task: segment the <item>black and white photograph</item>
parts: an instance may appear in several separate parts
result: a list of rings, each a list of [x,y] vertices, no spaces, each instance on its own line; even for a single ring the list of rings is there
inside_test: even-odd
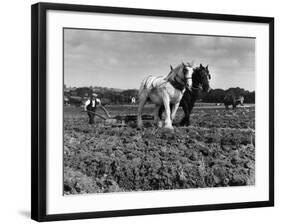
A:
[[[120,30],[84,29],[65,27],[63,31],[63,178],[63,196],[71,195],[147,191],[159,191],[218,187],[225,188],[241,186],[255,186],[255,103],[256,81],[256,38],[244,36],[228,36],[202,35],[194,33],[164,33]]]
[[[239,224],[279,223],[281,211],[281,198],[278,193],[281,185],[281,149],[281,103],[281,74],[280,58],[281,54],[281,16],[278,1],[270,0],[257,2],[241,0],[188,1],[184,0],[163,1],[157,0],[96,0],[30,1],[15,0],[3,2],[1,14],[1,51],[2,55],[1,72],[1,184],[0,223],[7,223],[112,224],[185,224]]]
[[[73,4],[39,3],[32,5],[31,23],[31,91],[31,218],[37,221],[49,221],[148,215],[237,209],[250,208],[274,206],[274,82],[274,23],[274,18],[248,14],[223,14],[212,12],[195,11],[178,8],[155,9]]]

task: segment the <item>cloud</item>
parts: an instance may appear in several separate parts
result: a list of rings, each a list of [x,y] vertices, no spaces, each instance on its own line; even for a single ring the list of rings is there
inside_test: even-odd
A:
[[[166,75],[169,71],[169,64],[175,66],[184,61],[190,61],[194,60],[196,65],[203,64],[209,64],[210,70],[216,77],[218,88],[223,88],[238,85],[247,89],[255,89],[251,84],[244,82],[244,85],[240,80],[253,80],[255,77],[255,39],[226,37],[160,34],[129,32],[123,32],[91,30],[64,29],[64,46],[65,76],[67,81],[73,86],[78,82],[82,85],[94,84],[92,80],[96,80],[100,77],[99,84],[120,88],[138,88],[139,82],[147,74]],[[240,74],[248,74],[244,79]],[[230,80],[239,80],[236,84]],[[240,77],[237,79],[233,76]]]

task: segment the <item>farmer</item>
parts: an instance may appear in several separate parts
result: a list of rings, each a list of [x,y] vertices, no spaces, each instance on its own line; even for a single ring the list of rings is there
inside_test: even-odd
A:
[[[88,112],[89,120],[89,124],[91,124],[95,123],[94,119],[96,110],[98,106],[101,106],[101,100],[96,97],[99,96],[95,93],[92,93],[87,101],[85,102],[84,109],[86,111],[91,111],[89,112]]]

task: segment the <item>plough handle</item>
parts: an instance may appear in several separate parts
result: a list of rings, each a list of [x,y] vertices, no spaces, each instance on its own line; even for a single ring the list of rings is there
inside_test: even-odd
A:
[[[84,112],[91,113],[105,120],[107,119],[107,118],[99,114],[92,111],[87,110],[85,111],[81,111]]]
[[[108,118],[112,118],[111,117],[109,113],[103,105],[98,106],[104,111]]]

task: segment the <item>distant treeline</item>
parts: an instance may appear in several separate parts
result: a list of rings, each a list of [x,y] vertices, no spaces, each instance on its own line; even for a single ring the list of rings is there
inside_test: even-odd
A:
[[[228,95],[233,95],[237,97],[239,96],[243,96],[244,98],[244,103],[255,103],[255,91],[249,91],[242,88],[237,87],[235,88],[230,88],[226,90],[220,89],[214,89],[212,90],[208,93],[201,93],[201,94],[200,98],[202,102],[217,103],[222,103],[225,96]]]
[[[93,87],[91,88],[87,87],[73,88],[65,88],[64,93],[65,97],[78,97],[82,100],[88,97],[91,92],[98,94],[98,98],[100,98],[103,104],[126,104],[131,103],[132,96],[137,99],[138,93],[138,89],[133,89],[123,90],[111,88],[101,87]],[[197,101],[212,103],[222,103],[225,96],[229,94],[233,95],[237,97],[243,95],[245,103],[255,103],[255,91],[250,92],[241,88],[238,87],[234,88],[230,88],[226,90],[220,89],[214,89],[207,93],[201,93]]]
[[[91,93],[92,92],[98,94],[98,98],[101,99],[103,105],[110,104],[126,104],[131,103],[132,96],[133,98],[134,96],[137,100],[138,90],[134,89],[123,90],[111,88],[101,87],[92,87],[94,88],[84,87],[77,88],[73,87],[75,88],[65,88],[64,95],[69,98],[74,97],[78,98],[77,97],[81,98],[81,100],[85,100]]]

